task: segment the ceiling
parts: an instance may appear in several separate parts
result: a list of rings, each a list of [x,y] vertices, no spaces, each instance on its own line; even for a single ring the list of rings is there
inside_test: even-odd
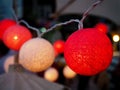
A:
[[[104,0],[101,4],[97,6],[92,10],[90,14],[96,15],[108,18],[109,19],[116,23],[118,25],[120,25],[120,16],[119,18],[120,14],[120,0]],[[86,11],[94,2],[99,1],[97,0],[72,0],[75,1],[60,14],[73,13],[82,13]],[[57,0],[57,11],[61,9],[59,8],[62,8],[66,3],[70,1],[71,0]]]

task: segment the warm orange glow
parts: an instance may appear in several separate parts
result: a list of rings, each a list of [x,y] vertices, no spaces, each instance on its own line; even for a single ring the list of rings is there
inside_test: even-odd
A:
[[[16,40],[18,39],[18,36],[15,36],[13,37],[15,41]]]

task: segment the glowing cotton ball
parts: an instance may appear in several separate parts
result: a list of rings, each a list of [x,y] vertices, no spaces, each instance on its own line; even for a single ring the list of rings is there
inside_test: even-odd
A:
[[[18,51],[23,44],[23,43],[32,38],[32,34],[31,33],[26,27],[19,25],[14,25],[10,27],[4,32],[3,37],[3,41],[7,47],[13,50],[14,50]]]
[[[69,36],[65,44],[64,51],[65,60],[67,64],[72,70],[81,75],[84,75],[89,76],[97,74],[106,69],[110,64],[112,59],[113,53],[112,45],[111,42],[105,33],[102,32],[95,28],[88,28],[84,29],[78,30]]]
[[[95,27],[96,28],[101,31],[105,33],[109,32],[108,31],[108,27],[107,24],[100,22],[96,24]]]
[[[67,64],[63,69],[63,73],[64,77],[68,78],[66,79],[71,79],[75,77],[76,76],[76,72],[74,72]]]
[[[1,41],[4,33],[7,29],[8,28],[11,26],[15,25],[16,23],[14,20],[10,19],[6,18],[8,19],[4,19],[0,21],[0,37]]]
[[[56,53],[60,54],[64,52],[64,46],[65,42],[62,40],[56,40],[53,45],[54,49],[55,49]]]
[[[51,82],[55,82],[58,78],[59,74],[57,70],[55,68],[51,67],[47,69],[44,74],[44,78],[49,81]]]
[[[5,72],[8,72],[9,68],[9,64],[10,65],[14,64],[14,57],[16,56],[12,55],[10,56],[8,56],[5,61],[4,64],[4,68]]]
[[[48,41],[42,38],[34,38],[30,40],[29,40],[23,44],[19,52],[19,60],[20,64],[22,64],[24,68],[25,68],[30,71],[34,72],[38,72],[43,71],[45,70],[53,64],[55,58],[54,49],[51,43]]]

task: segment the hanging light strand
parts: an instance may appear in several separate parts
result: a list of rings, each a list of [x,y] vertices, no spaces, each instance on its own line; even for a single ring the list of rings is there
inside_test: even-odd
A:
[[[48,32],[53,30],[54,29],[59,26],[66,25],[73,22],[77,22],[78,24],[78,28],[79,30],[83,28],[83,22],[84,20],[93,9],[98,5],[104,1],[105,0],[98,0],[98,1],[94,3],[84,12],[81,20],[77,19],[72,19],[68,21],[61,23],[56,24],[52,27],[51,28],[46,30],[46,32],[41,33],[41,35],[39,36],[41,36]]]
[[[78,29],[80,29],[84,26],[83,25],[79,20],[80,19],[72,19],[66,22],[56,24],[50,28],[46,30],[46,32],[41,33],[40,37],[41,36],[42,36],[46,33],[51,31],[57,27],[64,25],[66,25],[73,22],[77,22],[78,24]]]
[[[93,9],[98,5],[104,1],[105,0],[98,0],[98,1],[94,3],[84,12],[81,20],[79,20],[83,23],[84,20]]]
[[[20,20],[19,23],[24,23],[28,28],[33,30],[37,32],[37,36],[40,37],[40,34],[39,29],[36,28],[29,25],[26,21],[22,20]]]
[[[29,28],[36,31],[37,32],[37,36],[40,37],[42,37],[44,34],[53,30],[57,27],[64,25],[66,25],[73,22],[77,22],[78,24],[78,30],[82,29],[83,27],[83,22],[86,17],[87,17],[90,12],[91,11],[98,5],[104,1],[105,0],[99,0],[94,3],[84,12],[81,20],[77,19],[72,19],[68,21],[61,23],[56,24],[52,26],[52,27],[48,29],[44,32],[40,33],[39,29],[36,28],[29,25],[26,21],[22,20],[19,21],[19,23],[23,23]]]
[[[12,10],[12,14],[16,22],[18,23],[18,18],[14,10],[12,8],[11,12]]]

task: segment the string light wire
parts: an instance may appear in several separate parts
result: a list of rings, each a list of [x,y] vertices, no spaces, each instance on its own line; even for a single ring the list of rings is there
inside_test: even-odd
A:
[[[37,36],[40,37],[40,34],[39,29],[36,28],[29,25],[26,21],[22,20],[20,20],[19,23],[23,23],[29,28],[37,32]]]
[[[77,22],[78,24],[78,30],[82,29],[83,27],[83,22],[84,20],[93,9],[98,5],[104,1],[105,0],[99,0],[94,3],[84,12],[81,20],[77,19],[72,19],[68,21],[61,23],[56,24],[50,28],[46,30],[46,32],[41,33],[41,35],[39,36],[41,36],[48,32],[53,30],[54,29],[59,26],[66,25],[73,22]]]
[[[22,20],[18,21],[17,16],[16,18],[14,11],[13,13],[17,22],[19,23],[23,23],[29,28],[36,31],[37,32],[37,36],[40,37],[42,37],[44,34],[53,30],[57,27],[64,25],[66,25],[73,22],[77,22],[78,24],[78,30],[82,29],[83,27],[83,22],[86,17],[87,17],[90,12],[91,11],[98,5],[104,1],[105,0],[99,0],[94,3],[84,12],[81,20],[77,19],[72,19],[68,21],[61,23],[56,24],[51,27],[51,28],[45,30],[47,31],[40,33],[39,29],[36,28],[29,25],[26,21]]]

